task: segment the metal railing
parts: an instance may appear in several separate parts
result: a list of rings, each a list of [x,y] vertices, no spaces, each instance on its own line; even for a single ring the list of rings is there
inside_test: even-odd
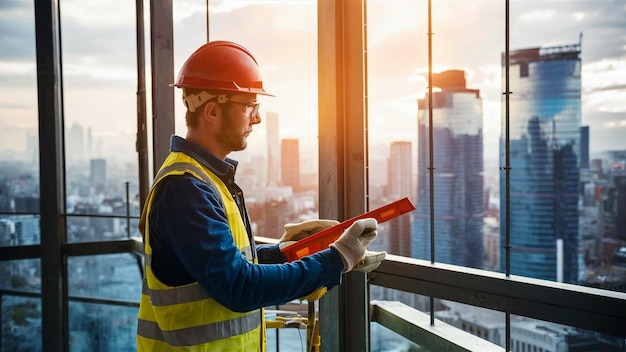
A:
[[[453,301],[474,306],[589,330],[622,338],[626,337],[626,293],[522,277],[510,276],[500,273],[462,267],[391,255],[379,267],[368,275],[369,284],[431,297]],[[422,346],[448,346],[449,350],[467,350],[467,344],[481,344],[458,329],[452,334],[455,328],[440,322],[430,325],[426,315],[421,315],[413,309],[393,309],[394,305],[387,302],[372,301],[370,307],[370,321],[379,323]],[[140,238],[132,238],[117,241],[65,244],[65,254],[69,256],[128,253],[138,256],[143,256],[143,246]],[[68,300],[111,305],[138,306],[137,302],[110,299],[69,296]],[[8,260],[34,258],[40,249],[29,245],[27,250],[16,252],[2,251],[1,260]],[[40,293],[17,290],[0,290],[0,295],[8,295],[30,297],[41,297]],[[276,240],[257,238],[260,243],[270,243]],[[485,341],[484,348],[498,349]],[[424,323],[416,323],[421,316]],[[320,316],[320,322],[324,322],[324,317]]]
[[[619,292],[517,276],[494,272],[420,260],[411,258],[389,255],[379,268],[370,274],[369,280],[370,284],[441,299],[449,300],[469,305],[565,325],[620,337],[626,339],[626,293]]]

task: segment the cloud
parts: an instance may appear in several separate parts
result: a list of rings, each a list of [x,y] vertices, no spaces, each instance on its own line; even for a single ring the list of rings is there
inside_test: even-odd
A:
[[[570,44],[578,42],[579,34],[583,34],[583,47],[582,58],[584,62],[592,62],[608,57],[619,57],[625,55],[621,43],[626,42],[626,7],[619,1],[515,1],[511,5],[512,18],[511,23],[511,49]],[[517,17],[513,14],[522,14]]]
[[[22,110],[31,108],[28,105],[24,104],[8,102],[0,102],[0,110]]]
[[[582,76],[583,90],[583,112],[590,111],[617,112],[626,112],[626,99],[622,98],[626,95],[626,56],[619,58],[615,58],[605,59],[587,64],[583,64]]]
[[[554,19],[559,13],[554,9],[543,9],[541,10],[537,10],[520,14],[518,17],[521,22],[533,23],[540,22],[546,22]]]
[[[317,134],[317,98],[317,7],[315,1],[211,0],[210,38],[232,40],[250,49],[259,61],[267,89],[279,96],[263,102],[262,110],[280,112],[283,131],[296,131],[311,135]],[[63,63],[68,119],[91,124],[101,132],[124,130],[134,122],[136,73],[135,21],[134,2],[62,0]],[[626,72],[626,8],[622,1],[533,1],[520,0],[511,2],[511,50],[550,45],[576,44],[582,31],[583,119],[591,122],[597,133],[607,133],[607,141],[616,140],[605,126],[623,120]],[[428,51],[427,3],[423,1],[369,1],[368,6],[368,79],[371,126],[375,132],[393,139],[415,134],[416,100],[423,97],[427,83]],[[467,72],[467,86],[481,91],[489,121],[495,122],[501,102],[501,71],[500,56],[504,49],[504,3],[492,0],[442,0],[433,3],[433,66],[435,72],[447,69],[462,69]],[[0,1],[0,92],[8,98],[0,99],[0,116],[17,116],[15,109],[36,99],[34,10],[32,1]],[[206,41],[206,15],[203,1],[175,1],[174,6],[174,44],[175,74],[189,54]],[[176,105],[178,122],[182,120],[178,95]],[[497,126],[486,126],[485,131],[497,130]],[[603,144],[606,140],[595,138],[595,143]],[[13,92],[15,87],[21,87],[19,95]],[[146,46],[151,41],[146,32]],[[151,60],[147,50],[146,64]]]
[[[623,113],[597,112],[592,112],[583,116],[583,121],[588,121],[582,125],[588,125],[590,133],[590,148],[592,152],[598,152],[604,150],[621,150],[625,149],[624,140],[624,135],[626,135],[626,119]]]
[[[616,85],[611,85],[602,87],[595,89],[589,91],[589,93],[595,92],[612,91],[617,91],[626,90],[626,84],[618,84]]]
[[[26,59],[35,60],[35,36],[34,13],[33,2],[25,1],[0,1],[0,61],[20,61]],[[25,43],[30,43],[30,45],[25,45]]]
[[[604,126],[604,127],[608,128],[612,128],[617,127],[626,128],[626,119],[622,120],[616,121],[610,121],[605,123]]]

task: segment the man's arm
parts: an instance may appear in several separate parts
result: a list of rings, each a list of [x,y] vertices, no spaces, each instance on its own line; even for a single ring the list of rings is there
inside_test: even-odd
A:
[[[155,233],[171,250],[189,274],[215,299],[223,305],[234,311],[247,311],[266,306],[280,304],[306,295],[323,286],[332,287],[340,283],[343,265],[340,255],[334,250],[328,250],[292,263],[263,265],[250,263],[235,245],[219,194],[206,184],[190,176],[181,176],[167,182],[160,190],[159,202],[154,204],[154,223],[150,223],[150,234]],[[155,253],[153,261],[159,260]]]

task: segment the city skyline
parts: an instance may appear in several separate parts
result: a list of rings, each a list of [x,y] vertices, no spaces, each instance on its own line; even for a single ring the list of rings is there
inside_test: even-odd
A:
[[[64,37],[64,77],[66,122],[68,126],[75,122],[92,128],[94,140],[103,140],[103,151],[113,155],[135,149],[135,90],[134,5],[125,3],[109,6],[99,3],[64,0],[61,4],[63,29],[76,34]],[[623,20],[626,7],[621,1],[577,1],[512,1],[511,49],[576,41],[582,31],[585,50],[582,59],[583,91],[583,124],[591,126],[590,147],[592,153],[624,147],[621,138],[626,132],[626,102],[618,98],[626,88],[626,25]],[[212,19],[211,38],[236,40],[252,50],[260,63],[267,88],[278,96],[262,100],[262,112],[276,112],[285,118],[280,133],[284,138],[300,138],[302,150],[315,150],[317,131],[316,1],[236,2],[211,1]],[[368,8],[369,113],[372,145],[401,140],[417,143],[416,100],[425,93],[427,84],[426,1],[408,3],[401,1],[369,1]],[[501,117],[500,55],[504,48],[502,8],[488,1],[458,2],[450,0],[433,3],[435,25],[433,73],[455,68],[466,70],[469,85],[481,90],[484,99],[485,151],[497,151]],[[12,29],[0,32],[0,127],[0,151],[24,151],[27,147],[26,133],[36,133],[36,84],[34,55],[33,6],[26,1],[10,1],[0,4],[1,25]],[[174,2],[176,31],[175,72],[189,52],[206,40],[204,6],[188,1]],[[183,108],[176,90],[176,133],[184,134]],[[250,137],[250,146],[258,146],[265,140],[266,126],[262,123]],[[472,50],[460,29],[464,34],[482,38],[480,49]],[[488,159],[497,159],[496,152],[487,154]],[[303,58],[294,60],[294,52],[301,53]],[[263,29],[250,32],[252,25]],[[472,23],[480,13],[482,20]],[[113,47],[98,43],[116,43]]]
[[[459,329],[449,341],[466,340],[462,330],[501,345],[516,343],[514,349],[552,351],[616,344],[615,350],[624,350],[625,339],[588,333],[579,327],[622,332],[606,323],[609,294],[486,273],[467,268],[473,267],[505,273],[499,262],[513,258],[513,274],[537,277],[526,264],[538,265],[532,252],[527,261],[508,255],[484,257],[505,245],[498,228],[507,218],[491,206],[490,197],[497,198],[503,99],[501,55],[504,43],[504,2],[493,0],[444,0],[433,2],[434,37],[426,24],[427,0],[372,0],[368,2],[366,100],[368,104],[366,179],[354,185],[364,187],[366,207],[409,193],[421,192],[416,214],[382,224],[374,248],[410,257],[410,242],[431,245],[427,220],[435,224],[436,263],[413,265],[391,273],[394,282],[388,289],[381,274],[362,293],[371,300],[404,301]],[[30,258],[7,261],[0,266],[3,287],[29,296],[7,295],[3,301],[3,347],[36,349],[56,335],[73,349],[133,350],[135,341],[137,309],[129,306],[139,300],[143,270],[139,251],[128,253],[110,240],[139,238],[137,216],[141,208],[137,181],[147,173],[137,168],[133,2],[59,0],[61,16],[63,80],[57,81],[65,103],[61,120],[67,139],[44,138],[40,149],[37,133],[37,102],[33,8],[34,0],[11,0],[0,3],[0,180],[0,238],[5,246],[35,246],[19,249]],[[502,199],[515,201],[514,233],[525,242],[530,228],[555,225],[554,237],[565,241],[565,281],[572,282],[571,273],[584,268],[585,278],[575,284],[625,292],[626,273],[611,262],[617,248],[626,246],[626,139],[626,103],[622,98],[626,89],[626,4],[621,0],[536,1],[511,0],[511,51],[575,43],[584,32],[581,64],[572,70],[579,80],[547,80],[554,93],[564,86],[574,87],[576,98],[548,95],[546,91],[519,86],[525,71],[513,63],[512,152],[515,173],[513,194]],[[247,150],[231,155],[242,162],[237,169],[237,183],[245,192],[254,235],[280,238],[286,223],[316,218],[334,188],[308,172],[317,170],[317,103],[317,51],[316,1],[211,0],[211,38],[239,41],[256,55],[264,74],[265,88],[279,97],[261,100],[263,123],[254,126]],[[176,0],[174,4],[175,73],[186,56],[206,40],[204,3],[193,0]],[[423,126],[427,118],[427,38],[433,38],[435,126]],[[388,350],[399,337],[382,342],[372,314],[372,332],[364,331],[372,350]],[[36,162],[48,147],[67,152],[63,163]],[[180,90],[176,90],[176,133],[185,136]],[[588,170],[573,170],[583,145],[591,148]],[[437,198],[431,218],[427,168],[436,168],[433,192]],[[435,127],[435,165],[428,165],[428,127]],[[441,76],[463,72],[463,83],[442,87]],[[413,273],[424,269],[438,278],[414,284]],[[616,150],[609,165],[593,158],[601,150]],[[559,322],[572,327],[518,320],[527,311],[533,318]],[[492,287],[525,291],[527,298],[510,297]],[[348,195],[336,205],[344,210],[347,202],[361,201],[361,193]],[[433,290],[461,300],[459,306],[439,299]],[[574,298],[570,309],[557,304],[561,295]],[[287,173],[299,173],[301,189],[297,190]],[[554,272],[552,258],[546,255],[541,268]],[[540,189],[540,203],[523,203]],[[488,242],[477,236],[479,230],[490,227]],[[493,313],[496,322],[466,305]],[[553,108],[570,107],[569,114],[553,114]],[[340,305],[356,293],[349,282],[348,297],[339,298]],[[397,317],[417,317],[412,310],[406,309]],[[51,286],[62,287],[64,293],[50,295]],[[513,251],[531,244],[513,241]],[[457,272],[440,262],[464,266]],[[338,159],[351,157],[338,146]],[[48,207],[53,197],[63,209]],[[326,312],[319,311],[320,322],[329,321]],[[282,141],[292,153],[279,153]],[[340,164],[330,177],[342,177]],[[64,185],[51,185],[55,174]],[[543,93],[538,99],[527,98],[535,92]],[[25,163],[9,162],[18,155]],[[355,141],[336,141],[352,147]],[[361,330],[350,327],[349,337]],[[42,254],[33,253],[41,244]]]

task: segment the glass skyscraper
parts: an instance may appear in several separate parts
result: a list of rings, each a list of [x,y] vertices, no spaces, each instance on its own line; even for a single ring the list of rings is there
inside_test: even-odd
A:
[[[510,108],[509,112],[510,142],[510,262],[511,274],[562,282],[577,283],[579,275],[578,252],[579,247],[578,212],[579,163],[581,116],[581,75],[580,44],[563,46],[525,49],[510,52]],[[501,218],[501,270],[505,269],[506,220],[505,185],[505,175],[502,171],[500,180]],[[500,153],[501,165],[506,165],[505,139],[502,135]],[[505,63],[503,55],[503,85],[505,84]],[[503,101],[503,116],[505,106]],[[505,122],[503,117],[503,132]]]
[[[434,204],[435,261],[477,268],[482,268],[483,256],[483,216],[484,212],[483,189],[483,162],[482,101],[478,90],[466,88],[465,72],[461,70],[449,70],[433,76],[433,86],[440,88],[440,92],[433,92],[432,103],[433,109]],[[421,259],[431,259],[430,240],[430,216],[429,135],[429,101],[428,94],[418,102],[418,199],[414,215],[414,225],[412,229],[412,256]]]

